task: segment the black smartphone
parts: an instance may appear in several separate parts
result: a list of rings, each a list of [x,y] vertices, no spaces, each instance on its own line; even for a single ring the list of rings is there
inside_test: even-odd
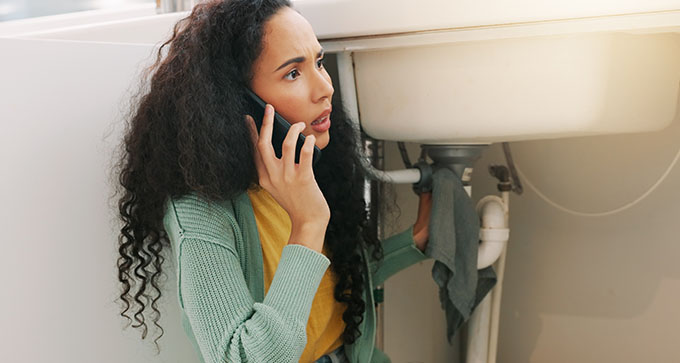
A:
[[[272,135],[272,142],[273,148],[277,157],[281,159],[282,153],[282,144],[291,126],[291,124],[275,111]],[[245,89],[248,94],[249,113],[253,118],[257,127],[258,133],[260,132],[266,104],[262,99],[249,89]],[[305,141],[305,137],[301,132],[298,137],[295,153],[295,163],[299,163],[300,153]],[[317,163],[321,156],[321,151],[315,144],[313,154],[313,166]]]

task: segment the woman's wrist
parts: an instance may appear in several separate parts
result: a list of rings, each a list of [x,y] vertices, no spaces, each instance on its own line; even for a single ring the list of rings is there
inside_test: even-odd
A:
[[[413,228],[414,240],[417,247],[421,252],[425,251],[429,237],[429,226],[432,204],[432,192],[420,193],[419,199],[418,216]]]
[[[289,239],[288,244],[298,244],[303,245],[318,252],[322,251],[327,225],[326,223],[314,222],[308,222],[304,223],[292,224],[291,233]]]
[[[418,228],[414,226],[413,232],[413,236],[414,242],[416,246],[420,251],[424,253],[426,248],[427,243],[429,238],[429,232],[427,228],[423,228],[415,229]]]

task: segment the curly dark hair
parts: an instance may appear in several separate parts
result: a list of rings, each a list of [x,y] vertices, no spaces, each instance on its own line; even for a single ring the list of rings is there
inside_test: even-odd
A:
[[[118,240],[118,278],[122,286],[120,297],[123,303],[121,315],[131,324],[133,318],[138,324],[132,327],[142,329],[142,339],[146,339],[147,327],[143,313],[150,300],[155,324],[162,332],[154,341],[158,350],[158,340],[163,336],[163,329],[158,323],[161,314],[156,305],[161,295],[159,280],[164,260],[161,250],[170,243],[162,222],[165,202],[168,197],[177,198],[193,191],[212,201],[230,199],[258,183],[253,154],[254,150],[244,118],[246,108],[244,91],[253,76],[252,65],[261,52],[263,27],[267,20],[281,8],[291,6],[288,0],[227,0],[200,2],[187,17],[177,22],[171,37],[160,46],[154,64],[145,70],[142,84],[152,75],[149,87],[140,90],[133,99],[115,170],[119,185],[114,193],[122,226]],[[383,258],[382,246],[370,229],[362,190],[367,172],[361,167],[360,135],[334,97],[333,104],[333,126],[330,130],[330,140],[313,172],[330,208],[331,216],[324,240],[331,266],[339,280],[334,291],[334,298],[348,307],[342,317],[346,327],[342,335],[343,342],[350,345],[360,336],[358,326],[363,320],[364,263],[360,248],[366,248],[378,262]],[[132,317],[126,314],[134,306],[139,308]],[[163,50],[169,45],[169,49],[164,57]]]

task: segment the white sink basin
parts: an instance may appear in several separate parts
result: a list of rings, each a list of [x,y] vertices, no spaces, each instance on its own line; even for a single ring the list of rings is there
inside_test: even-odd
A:
[[[357,95],[362,126],[373,138],[424,143],[482,143],[620,133],[655,131],[666,127],[676,118],[680,79],[680,2],[666,0],[627,2],[604,0],[548,6],[537,0],[519,0],[511,6],[501,0],[482,6],[465,2],[437,1],[404,3],[397,7],[385,0],[360,1],[342,0],[327,2],[300,0],[295,3],[298,10],[310,20],[327,52],[353,51]],[[166,38],[175,22],[189,13],[185,12],[64,27],[12,35],[17,39],[79,42],[83,45],[109,43],[122,45],[148,46],[150,51]],[[379,9],[380,17],[373,16]]]
[[[662,130],[677,118],[680,77],[680,1],[578,1],[565,3],[525,0],[483,3],[429,1],[437,6],[426,7],[421,3],[389,8],[386,1],[378,0],[389,10],[373,23],[357,19],[367,14],[355,8],[357,28],[347,25],[344,33],[338,24],[333,28],[320,21],[320,25],[329,35],[324,43],[328,51],[352,51],[357,96],[362,126],[367,133],[377,139],[434,144],[469,144]]]
[[[680,33],[636,34],[604,32],[589,34],[562,35],[440,44],[418,47],[356,52],[354,56],[358,100],[362,124],[367,133],[377,139],[409,141],[421,143],[481,143],[660,130],[669,125],[675,118],[678,101],[678,86],[680,78]]]

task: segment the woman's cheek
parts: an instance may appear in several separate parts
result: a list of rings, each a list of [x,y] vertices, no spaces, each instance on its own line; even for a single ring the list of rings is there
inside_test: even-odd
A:
[[[284,101],[285,108],[284,113],[280,113],[289,123],[293,124],[299,122],[303,122],[309,127],[308,121],[305,117],[305,110],[306,106],[298,100],[292,99]]]

